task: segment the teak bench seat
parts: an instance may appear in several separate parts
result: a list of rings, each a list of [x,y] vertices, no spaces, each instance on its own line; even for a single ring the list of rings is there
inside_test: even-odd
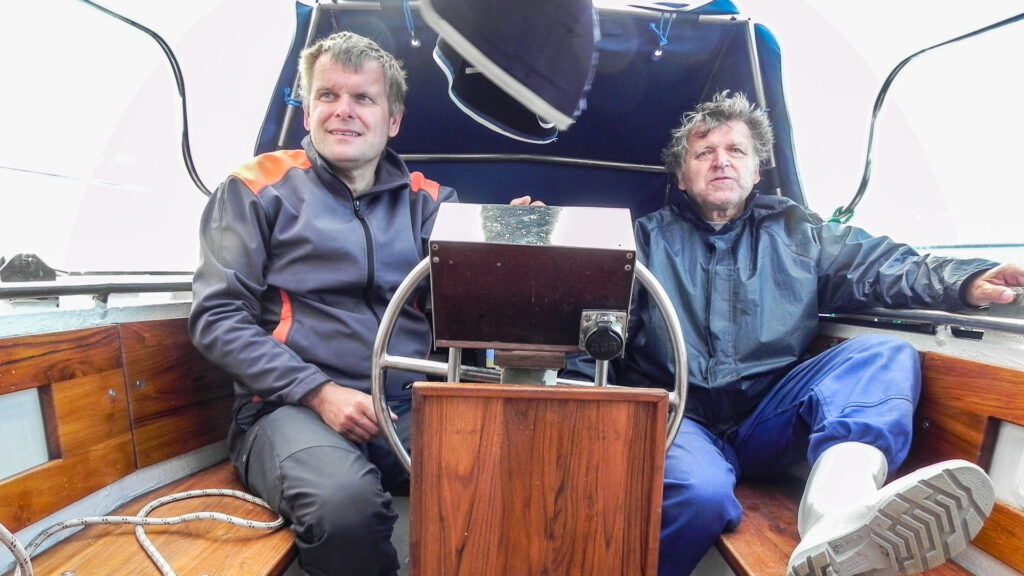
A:
[[[189,343],[183,318],[0,339],[0,395],[36,387],[39,391],[51,457],[48,462],[0,482],[0,522],[16,532],[142,468],[224,439],[231,399],[231,379],[208,364]],[[928,352],[922,356],[924,386],[915,422],[915,439],[906,470],[949,458],[961,458],[989,467],[1000,421],[1024,426],[1024,372]],[[177,525],[146,527],[146,532],[174,570],[184,575],[249,576],[280,576],[297,557],[288,529],[271,533],[209,521]],[[736,490],[746,512],[738,530],[723,535],[716,546],[737,576],[781,576],[797,540],[796,513],[803,481],[741,484]],[[43,576],[67,574],[116,576],[159,574],[138,543],[131,526],[89,526],[32,559],[36,573]],[[1015,570],[1024,572],[1024,512],[997,500],[994,512],[973,544]],[[159,496],[194,489],[242,489],[229,463],[225,461],[128,502],[111,513],[131,515]],[[153,517],[200,511],[219,511],[254,520],[271,520],[274,514],[251,503],[223,496],[174,502],[153,512]],[[931,576],[957,576],[969,573],[953,562],[924,573]]]

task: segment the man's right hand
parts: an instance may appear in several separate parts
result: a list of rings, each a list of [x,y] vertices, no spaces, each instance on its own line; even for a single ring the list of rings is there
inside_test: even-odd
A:
[[[1007,304],[1012,303],[1016,295],[1014,289],[1019,289],[1024,286],[1024,267],[1009,263],[1000,265],[987,271],[973,279],[965,294],[967,302],[974,306],[982,306],[992,304]]]
[[[353,442],[364,443],[380,435],[380,430],[374,409],[372,396],[357,390],[340,386],[332,382],[327,382],[305,395],[302,399],[303,404],[316,412],[329,427]],[[397,420],[397,416],[390,412],[391,420]]]

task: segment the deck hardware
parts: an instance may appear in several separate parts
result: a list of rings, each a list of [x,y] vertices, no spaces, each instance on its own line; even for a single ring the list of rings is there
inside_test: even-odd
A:
[[[960,326],[950,326],[949,329],[951,334],[956,338],[961,339],[981,341],[984,336],[984,330],[982,330]]]
[[[598,360],[611,360],[621,355],[624,349],[625,341],[625,333],[624,326],[627,320],[626,312],[595,310],[585,310],[580,321],[580,332],[579,347]]]
[[[403,7],[407,28],[410,38],[409,43],[412,48],[419,48],[422,44],[421,40],[416,36],[415,25],[413,18],[410,4],[410,0],[405,0],[403,3]]]
[[[1024,288],[1016,287],[1012,289],[1015,298],[1008,303],[993,303],[988,306],[989,314],[997,316],[1008,317],[1024,318]]]
[[[651,58],[654,62],[660,60],[664,53],[664,47],[669,43],[668,35],[675,18],[676,14],[662,13],[659,17],[658,24],[649,23],[649,29],[658,37],[658,47],[651,53]]]

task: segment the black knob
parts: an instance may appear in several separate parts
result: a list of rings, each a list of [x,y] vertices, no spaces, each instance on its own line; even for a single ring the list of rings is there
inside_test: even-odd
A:
[[[584,348],[589,355],[599,360],[610,360],[618,356],[622,353],[624,345],[624,338],[612,321],[608,320],[598,320],[593,328],[585,338],[584,343]]]

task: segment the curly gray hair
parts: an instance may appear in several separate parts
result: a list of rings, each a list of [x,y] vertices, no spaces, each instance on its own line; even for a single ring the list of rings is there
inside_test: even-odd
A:
[[[753,138],[754,152],[759,162],[763,162],[769,157],[774,141],[774,133],[766,112],[748,101],[745,95],[739,92],[730,95],[729,89],[714,95],[710,101],[699,104],[694,110],[684,115],[680,127],[672,131],[672,140],[662,153],[662,159],[668,172],[676,175],[683,168],[685,155],[688,150],[688,139],[693,134],[704,135],[718,126],[733,121],[740,121],[747,125]]]

